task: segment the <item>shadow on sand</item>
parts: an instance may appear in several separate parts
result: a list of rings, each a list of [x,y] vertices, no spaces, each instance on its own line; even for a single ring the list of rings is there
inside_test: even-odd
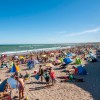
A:
[[[77,86],[90,93],[93,99],[94,100],[100,100],[100,62],[95,62],[97,63],[90,63],[85,66],[87,67],[85,67],[88,73],[88,75],[75,75],[75,77],[79,78],[83,78],[85,82],[82,83],[78,82],[73,82],[73,84],[75,84]]]

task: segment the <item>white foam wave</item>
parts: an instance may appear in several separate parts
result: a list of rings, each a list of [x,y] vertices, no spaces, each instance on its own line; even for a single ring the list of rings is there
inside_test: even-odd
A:
[[[46,51],[55,50],[62,49],[71,48],[71,46],[66,46],[68,47],[57,47],[47,48],[37,49],[29,50],[17,51],[9,51],[0,53],[1,54],[13,55],[16,54],[24,54],[34,52]]]

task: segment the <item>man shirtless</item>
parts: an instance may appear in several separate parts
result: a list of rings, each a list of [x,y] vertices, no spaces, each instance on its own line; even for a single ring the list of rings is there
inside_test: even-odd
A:
[[[16,76],[15,78],[17,81],[17,85],[19,92],[19,100],[23,98],[24,98],[24,80],[23,79]]]

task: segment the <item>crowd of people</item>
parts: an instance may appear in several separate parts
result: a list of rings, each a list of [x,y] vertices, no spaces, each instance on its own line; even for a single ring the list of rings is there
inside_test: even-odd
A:
[[[55,85],[57,76],[56,75],[55,71],[52,69],[54,69],[53,66],[61,66],[59,67],[64,66],[66,68],[65,66],[68,65],[64,63],[63,60],[66,56],[68,53],[72,53],[73,54],[72,59],[74,59],[81,54],[80,59],[88,59],[87,57],[87,53],[88,55],[91,51],[91,47],[93,49],[98,49],[96,48],[95,47],[91,45],[92,46],[79,46],[68,49],[64,49],[51,51],[44,51],[31,53],[26,55],[26,54],[20,56],[16,55],[12,56],[13,57],[9,57],[6,55],[2,55],[0,59],[0,64],[1,68],[8,69],[8,70],[11,69],[12,65],[14,64],[20,66],[18,65],[26,64],[26,66],[29,60],[33,61],[33,71],[37,60],[39,62],[36,64],[40,65],[38,66],[38,70],[35,72],[34,70],[34,76],[38,75],[38,79],[41,83],[45,81],[46,83],[46,87],[53,86]],[[24,93],[25,81],[29,79],[28,78],[32,75],[26,71],[26,74],[24,75],[23,76],[21,72],[17,72],[17,71],[13,74],[13,78],[17,81],[17,85],[16,88],[18,89],[19,93],[19,100],[24,98]],[[82,82],[85,80],[81,79],[78,79],[73,76],[73,74],[77,73],[77,68],[73,66],[72,68],[74,71],[74,73],[69,73],[71,72],[67,70],[66,73],[66,77],[65,75],[64,80],[61,80],[61,82],[65,82],[69,80],[74,80],[78,82]],[[7,92],[9,91],[11,92],[12,90],[9,84],[6,84],[5,89],[3,89]],[[48,67],[44,67],[48,63],[52,65],[48,65]],[[58,62],[56,61],[59,60]],[[51,82],[51,86],[50,84]]]

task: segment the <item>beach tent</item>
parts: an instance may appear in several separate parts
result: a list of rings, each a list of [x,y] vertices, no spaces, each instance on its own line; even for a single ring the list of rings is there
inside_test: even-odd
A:
[[[69,54],[68,52],[66,56],[68,57],[72,57],[73,55],[73,54],[69,52]]]
[[[29,60],[27,64],[28,68],[31,69],[34,67],[34,61],[33,60]]]
[[[78,74],[81,75],[87,75],[87,72],[85,68],[81,66],[76,67],[78,68]]]
[[[13,78],[7,78],[9,79],[5,79],[0,85],[0,92],[4,92],[5,87],[7,83],[9,84],[12,89],[15,89],[17,85],[17,81]]]
[[[19,66],[18,66],[14,64],[13,63],[12,69],[11,67],[10,73],[19,72],[20,70]]]
[[[39,61],[34,59],[34,65],[39,64]]]
[[[63,58],[60,57],[59,59],[62,63],[63,62]]]
[[[86,58],[87,61],[92,62],[97,62],[97,58],[96,55],[92,55],[94,54],[90,55],[88,55],[90,56]]]
[[[62,60],[66,63],[64,64],[68,64],[72,62],[72,59],[70,58],[65,58]]]
[[[81,65],[82,64],[82,60],[80,58],[76,58],[75,61],[76,66],[77,65]]]
[[[7,79],[5,79],[0,85],[0,92],[4,92],[4,89],[7,82]]]

